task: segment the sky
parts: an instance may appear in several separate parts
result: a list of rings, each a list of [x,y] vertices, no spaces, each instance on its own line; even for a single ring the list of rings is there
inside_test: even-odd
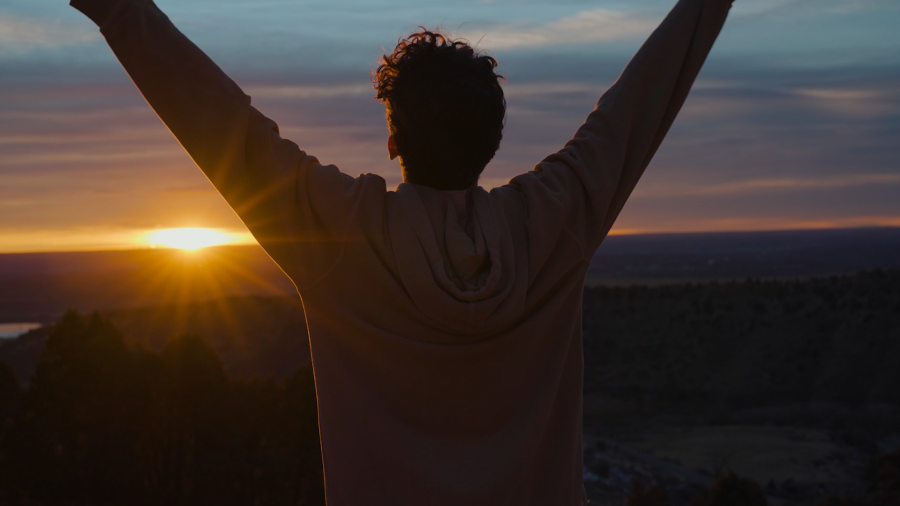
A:
[[[757,230],[900,225],[900,29],[900,3],[895,0],[736,0],[731,15],[678,119],[617,222],[613,233]],[[675,0],[455,0],[157,0],[159,7],[251,96],[256,107],[279,123],[281,133],[306,151],[352,175],[376,172],[393,188],[401,181],[398,163],[387,159],[384,107],[375,100],[369,77],[380,56],[418,26],[437,27],[469,40],[498,59],[509,107],[502,147],[481,178],[482,187],[499,186],[562,147],[648,35],[672,6]],[[4,0],[0,5],[0,253],[143,247],[149,232],[176,227],[210,227],[248,241],[247,231],[143,100],[91,22],[61,0]]]

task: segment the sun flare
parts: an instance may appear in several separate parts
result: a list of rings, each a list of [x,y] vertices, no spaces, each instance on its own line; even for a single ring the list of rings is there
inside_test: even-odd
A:
[[[191,227],[192,228],[177,228],[157,230],[147,233],[146,240],[153,248],[160,247],[173,248],[192,251],[207,247],[227,244],[235,242],[232,234],[215,229]]]

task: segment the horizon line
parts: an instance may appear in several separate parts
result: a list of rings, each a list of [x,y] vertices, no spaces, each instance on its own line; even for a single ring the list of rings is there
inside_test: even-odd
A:
[[[707,235],[745,234],[785,233],[796,232],[830,232],[861,230],[882,230],[893,229],[900,230],[900,225],[875,225],[845,226],[795,227],[775,228],[743,229],[664,231],[651,231],[628,229],[610,232],[607,237],[629,237]],[[41,250],[25,251],[0,251],[0,256],[13,255],[82,253],[157,251],[170,251],[191,254],[195,252],[172,247],[124,247],[120,248],[110,247]],[[263,248],[256,241],[250,242],[219,244],[205,247],[196,251],[211,249],[253,247]]]

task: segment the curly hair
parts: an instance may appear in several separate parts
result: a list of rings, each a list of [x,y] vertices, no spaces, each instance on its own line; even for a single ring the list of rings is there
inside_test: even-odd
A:
[[[465,41],[451,39],[440,33],[420,27],[418,31],[399,41],[393,53],[382,57],[382,62],[372,75],[377,98],[385,103],[388,124],[395,141],[406,181],[442,190],[466,189],[476,183],[480,174],[499,148],[506,111],[506,103],[500,82],[503,78],[495,73],[496,60],[475,50]]]

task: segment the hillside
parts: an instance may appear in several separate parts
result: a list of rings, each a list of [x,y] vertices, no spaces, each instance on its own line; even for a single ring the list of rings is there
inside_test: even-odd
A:
[[[641,401],[642,409],[652,411],[701,406],[725,409],[815,401],[859,406],[881,404],[900,406],[900,269],[809,280],[781,280],[623,287],[588,287],[584,291],[585,394]],[[285,375],[309,357],[302,307],[297,297],[226,297],[210,301],[104,311],[133,344],[159,350],[170,336],[197,333],[210,341],[232,375]],[[46,331],[39,329],[18,339],[0,343],[0,356],[17,363],[13,350],[31,349]]]
[[[869,488],[875,456],[900,451],[900,271],[894,270],[798,281],[781,280],[671,285],[651,287],[595,287],[584,290],[585,373],[585,440],[586,484],[590,496],[610,499],[600,504],[621,504],[623,483],[635,478],[660,485],[680,497],[674,504],[684,504],[720,472],[730,469],[763,485],[770,498],[808,505],[825,494],[859,496]]]
[[[875,456],[900,450],[900,270],[879,270],[852,275],[792,280],[782,279],[586,288],[584,293],[585,399],[585,481],[589,496],[604,504],[620,504],[633,479],[664,487],[673,498],[673,505],[684,504],[710,484],[717,473],[728,468],[761,483],[770,499],[799,501],[802,505],[827,493],[862,495],[869,483],[868,469]],[[170,338],[187,334],[199,335],[211,344],[229,375],[286,377],[309,358],[304,318],[298,298],[252,296],[104,311],[131,347],[160,351]],[[29,377],[51,326],[44,327],[15,339],[0,341],[0,358],[11,365],[23,381]]]
[[[815,401],[845,403],[851,405],[876,404],[900,405],[900,271],[895,270],[799,281],[754,281],[617,288],[595,287],[584,290],[584,323],[586,363],[585,392],[644,399],[648,403],[674,404],[697,401],[708,404],[737,406]]]

